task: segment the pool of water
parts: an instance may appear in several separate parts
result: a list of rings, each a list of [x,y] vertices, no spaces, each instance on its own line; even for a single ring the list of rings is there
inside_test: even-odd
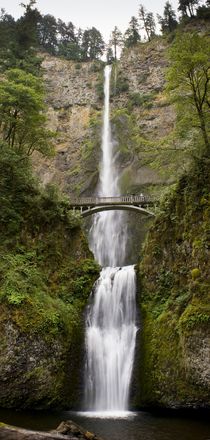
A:
[[[104,414],[92,413],[77,413],[68,411],[60,412],[39,412],[0,410],[0,421],[22,427],[35,430],[47,430],[55,429],[61,421],[70,419],[79,424],[89,431],[93,432],[100,436],[105,440],[210,440],[210,417],[194,417],[196,416],[183,417],[176,415],[156,415],[146,412],[113,414],[111,419],[109,414],[104,418]]]

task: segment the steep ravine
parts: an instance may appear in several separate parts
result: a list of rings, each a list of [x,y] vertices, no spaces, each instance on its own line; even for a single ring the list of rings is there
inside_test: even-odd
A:
[[[139,273],[139,302],[141,313],[141,324],[132,398],[133,407],[201,408],[210,406],[209,333],[210,312],[209,307],[209,192],[210,188],[208,159],[202,160],[188,173],[184,173],[189,152],[185,150],[185,143],[173,139],[175,112],[164,91],[168,43],[160,38],[150,43],[142,44],[124,53],[121,60],[113,68],[111,105],[112,133],[115,140],[115,152],[118,158],[121,193],[159,194],[182,176],[151,228],[145,247]],[[79,364],[83,370],[84,319],[83,311],[99,269],[90,252],[79,221],[70,215],[65,201],[59,201],[54,194],[46,194],[30,186],[27,180],[24,184],[27,190],[2,199],[11,202],[7,214],[15,208],[13,225],[1,232],[1,262],[0,266],[1,308],[0,328],[2,337],[0,352],[0,406],[18,408],[75,408],[80,398],[81,378]],[[97,183],[100,158],[103,68],[101,63],[77,63],[43,55],[43,65],[46,87],[49,125],[56,133],[56,156],[52,159],[43,160],[37,155],[33,157],[36,170],[43,183],[56,183],[69,196],[93,194]],[[128,263],[136,263],[141,243],[149,226],[136,215],[128,215],[126,223],[131,232],[127,253]],[[21,223],[16,227],[17,217]],[[7,167],[2,168],[7,176]]]

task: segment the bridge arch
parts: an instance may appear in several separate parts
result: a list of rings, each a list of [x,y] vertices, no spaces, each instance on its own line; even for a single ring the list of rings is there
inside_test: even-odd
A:
[[[140,213],[147,216],[155,216],[155,214],[151,211],[149,209],[138,206],[132,205],[119,205],[121,204],[116,205],[112,205],[108,204],[110,205],[101,205],[87,208],[86,206],[84,210],[82,209],[80,210],[81,216],[84,218],[88,216],[92,215],[99,212],[111,210],[127,210],[135,212]]]

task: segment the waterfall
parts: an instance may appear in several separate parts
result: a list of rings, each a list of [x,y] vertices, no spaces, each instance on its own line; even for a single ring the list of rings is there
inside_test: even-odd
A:
[[[123,265],[125,261],[126,253],[127,230],[125,221],[123,221],[125,215],[119,211],[105,211],[95,215],[92,227],[90,231],[90,246],[97,260],[103,267],[112,266]],[[104,98],[103,128],[102,135],[102,157],[100,173],[100,181],[98,191],[98,195],[102,197],[118,196],[120,192],[118,185],[118,181],[119,177],[117,172],[116,159],[114,152],[114,144],[111,137],[110,118],[110,88],[111,66],[106,66],[104,73]]]
[[[95,216],[90,232],[90,245],[98,262],[104,267],[96,284],[95,291],[92,295],[87,315],[86,330],[86,348],[87,352],[86,379],[86,407],[92,411],[103,411],[107,412],[128,411],[129,390],[134,357],[136,332],[137,330],[136,323],[135,288],[136,284],[134,266],[123,266],[125,260],[127,236],[124,215],[118,211],[104,211]],[[106,65],[104,75],[104,103],[102,145],[102,158],[100,172],[100,181],[98,189],[98,196],[116,196],[120,193],[118,183],[119,176],[117,170],[114,144],[112,140],[110,122],[110,89],[111,67]]]

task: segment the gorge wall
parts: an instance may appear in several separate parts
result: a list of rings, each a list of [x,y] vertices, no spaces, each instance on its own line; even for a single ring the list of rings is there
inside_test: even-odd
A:
[[[162,195],[172,185],[167,201],[152,226],[145,246],[139,271],[140,289],[141,330],[135,372],[135,387],[132,398],[133,407],[187,407],[200,408],[209,406],[210,398],[209,343],[209,243],[209,160],[202,159],[189,171],[189,140],[179,139],[174,135],[175,111],[165,92],[168,42],[160,37],[149,43],[142,43],[124,52],[120,61],[113,65],[111,91],[111,120],[120,177],[121,193]],[[93,284],[100,270],[88,248],[79,220],[69,212],[67,202],[58,198],[52,187],[46,190],[36,188],[27,181],[20,181],[16,164],[9,176],[7,163],[0,162],[1,171],[6,180],[5,192],[0,188],[2,207],[6,202],[4,227],[0,233],[2,258],[0,263],[1,309],[0,327],[2,336],[0,352],[0,407],[69,408],[77,405],[80,396],[81,376],[78,365],[83,369],[82,349],[84,340],[83,329],[84,325],[83,312]],[[43,160],[38,154],[34,155],[34,166],[44,185],[55,183],[69,197],[94,194],[98,180],[101,138],[103,78],[103,62],[77,63],[42,54],[49,127],[55,131],[55,158]],[[136,214],[127,214],[127,226],[132,232],[127,256],[128,263],[137,262],[139,251],[149,225]],[[8,227],[8,214],[11,221]]]
[[[83,373],[84,322],[83,313],[94,282],[99,273],[99,268],[90,252],[78,218],[71,214],[65,201],[55,192],[47,192],[37,186],[30,174],[27,164],[21,166],[16,155],[14,163],[10,160],[10,167],[3,159],[2,153],[0,162],[1,176],[0,197],[1,203],[0,260],[0,327],[1,335],[0,358],[0,407],[9,408],[69,408],[78,404]]]
[[[113,135],[116,141],[116,152],[121,173],[121,189],[123,193],[153,192],[159,191],[164,186],[176,180],[178,174],[183,171],[183,158],[185,154],[185,144],[181,145],[176,141],[171,142],[170,135],[174,129],[175,115],[173,107],[169,103],[164,89],[165,85],[165,70],[167,66],[167,53],[168,43],[161,38],[149,43],[140,44],[133,49],[125,50],[120,61],[113,65],[112,74],[112,125]],[[55,182],[70,195],[93,194],[98,180],[98,168],[100,157],[100,150],[101,114],[103,102],[103,63],[99,62],[77,63],[45,55],[42,63],[46,85],[49,125],[57,134],[55,141],[57,155],[49,162],[38,161],[37,170],[44,183]]]
[[[209,374],[209,291],[208,248],[207,242],[209,215],[209,203],[206,197],[209,187],[208,165],[202,161],[187,174],[191,162],[189,158],[190,140],[178,138],[174,133],[176,114],[165,93],[168,42],[161,38],[146,44],[141,44],[124,52],[119,62],[113,65],[111,91],[111,123],[120,175],[120,185],[122,193],[161,195],[172,185],[172,195],[168,193],[168,201],[152,227],[144,249],[140,272],[140,290],[141,330],[135,372],[135,383],[132,399],[133,407],[201,408],[210,405]],[[43,63],[48,93],[49,121],[57,132],[56,147],[58,154],[50,164],[41,162],[37,169],[44,182],[57,181],[69,196],[93,194],[98,181],[98,167],[100,159],[100,143],[102,102],[103,66],[99,63],[81,63],[80,67],[71,62],[45,57]],[[136,262],[141,243],[144,239],[148,224],[137,216],[128,214],[127,225],[131,227],[133,237],[128,250],[128,262]],[[173,185],[181,178],[177,187]]]
[[[139,270],[140,284],[140,306],[142,319],[140,337],[140,349],[139,362],[137,367],[139,376],[137,405],[176,408],[205,408],[210,406],[210,369],[209,365],[210,343],[210,307],[209,303],[210,293],[209,250],[210,202],[209,196],[210,192],[209,158],[205,157],[197,161],[189,173],[183,176],[171,195],[162,213],[158,216],[150,230],[145,246]]]
[[[167,58],[168,43],[163,39],[158,39],[152,42],[139,44],[135,48],[125,50],[120,61],[114,64],[112,70],[111,95],[111,112],[112,136],[115,141],[115,153],[117,157],[119,182],[122,194],[138,194],[142,193],[158,195],[174,182],[183,171],[188,162],[185,142],[172,139],[175,121],[175,112],[167,97],[165,90],[165,71],[168,63]],[[49,125],[56,133],[55,143],[56,149],[55,159],[45,160],[35,157],[36,169],[39,176],[44,183],[56,183],[69,197],[89,195],[93,195],[98,182],[98,173],[101,154],[101,133],[103,98],[103,74],[104,64],[100,62],[77,63],[45,55],[42,62],[46,87]],[[148,229],[149,219],[133,213],[126,213],[129,240],[127,254],[127,264],[136,263],[139,253],[139,243],[143,242],[145,234]]]

